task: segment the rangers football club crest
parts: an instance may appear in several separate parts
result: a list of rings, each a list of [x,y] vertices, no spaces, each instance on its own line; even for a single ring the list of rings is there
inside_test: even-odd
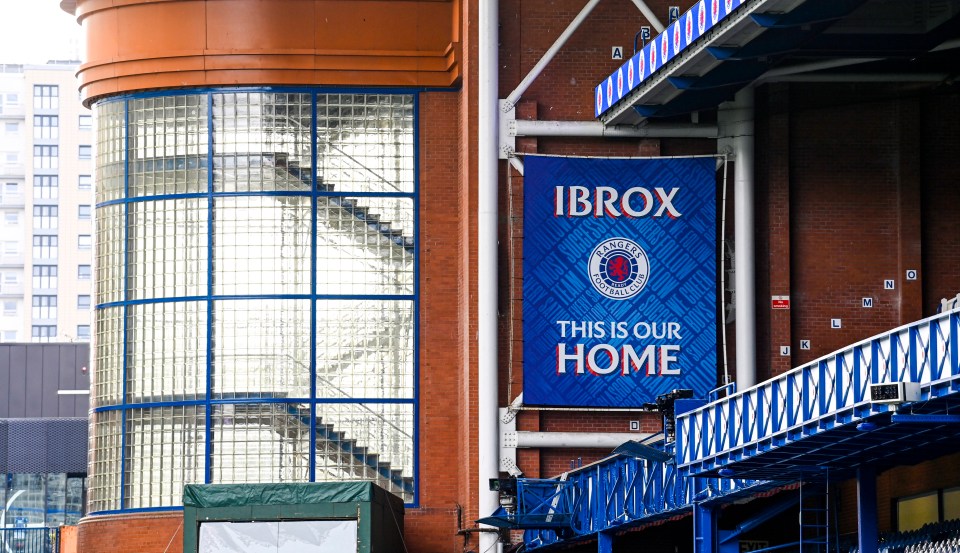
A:
[[[686,44],[688,45],[692,42],[693,28],[693,15],[692,10],[686,14],[685,21],[685,32]]]
[[[680,50],[681,40],[680,25],[679,21],[674,24],[673,41],[673,47],[674,55],[678,54]]]
[[[635,79],[635,75],[633,61],[632,59],[628,61],[627,81],[628,83],[628,88],[632,90],[634,86]],[[640,56],[640,62],[642,65],[643,56]]]
[[[650,69],[651,75],[655,71],[656,67],[657,59],[657,50],[656,43],[652,43],[650,46]]]
[[[711,7],[711,25],[715,25],[717,22],[719,17],[719,13],[720,9],[719,0],[712,0]]]
[[[605,240],[595,247],[588,260],[588,274],[593,287],[603,296],[616,300],[625,300],[637,295],[646,286],[650,268],[646,252],[634,241],[619,237]]]
[[[705,0],[701,0],[698,7],[698,32],[701,36],[705,32],[706,16]]]
[[[618,70],[617,77],[617,96],[618,98],[622,97],[623,93],[624,76],[623,75],[623,69],[622,67]]]
[[[661,64],[667,62],[669,54],[669,49],[668,34],[664,32],[661,37],[661,50],[660,54]]]
[[[645,57],[641,54],[638,58],[638,64],[639,80],[642,82],[645,78],[646,74],[645,73]]]
[[[602,104],[602,88],[598,86],[596,94],[596,109],[598,114],[602,112],[603,105]]]
[[[607,78],[606,97],[608,106],[612,105],[613,93],[613,89],[612,76]]]
[[[725,0],[725,5],[726,13],[728,14],[732,11],[733,7],[733,0]]]

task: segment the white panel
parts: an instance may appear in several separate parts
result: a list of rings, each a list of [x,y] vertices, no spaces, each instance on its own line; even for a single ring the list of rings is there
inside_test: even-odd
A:
[[[241,522],[209,522],[200,524],[199,553],[357,553],[357,520],[315,520],[311,521]]]

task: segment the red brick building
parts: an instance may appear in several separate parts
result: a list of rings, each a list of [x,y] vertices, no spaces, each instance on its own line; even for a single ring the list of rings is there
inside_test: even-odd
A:
[[[496,496],[480,492],[492,456],[497,459],[496,426],[483,402],[483,362],[496,345],[496,405],[508,407],[523,390],[522,195],[520,164],[491,159],[489,78],[497,82],[496,98],[507,99],[576,17],[584,17],[503,119],[591,123],[590,130],[503,135],[519,153],[598,157],[723,155],[717,108],[746,86],[754,93],[753,228],[743,232],[754,239],[753,294],[739,290],[736,319],[755,318],[755,331],[747,341],[734,320],[725,329],[730,374],[754,368],[749,384],[766,380],[856,342],[935,313],[942,299],[960,293],[960,168],[960,92],[955,85],[958,3],[908,2],[911,12],[884,18],[884,2],[853,2],[848,11],[874,23],[866,44],[789,45],[688,109],[625,123],[622,136],[601,133],[593,113],[594,89],[630,57],[640,26],[660,26],[629,0],[499,0],[495,38],[482,35],[483,1],[451,0],[337,2],[329,0],[63,0],[85,30],[88,53],[78,74],[81,95],[98,113],[96,362],[91,433],[90,513],[79,526],[80,551],[179,551],[183,543],[177,489],[184,484],[372,479],[404,498],[407,551],[480,551],[491,542],[472,528]],[[660,416],[646,411],[522,409],[516,417],[517,431],[605,434],[660,431]],[[955,455],[879,474],[878,529],[893,530],[898,499],[960,486]],[[527,477],[551,477],[608,456],[610,446],[520,448],[516,463]],[[636,538],[690,550],[690,528],[681,521],[628,534]],[[485,250],[483,190],[492,167],[497,177],[496,250]],[[862,60],[855,68],[772,75],[777,68],[851,57]],[[840,532],[857,531],[851,481],[840,484]],[[899,49],[877,47],[876,42],[910,35],[926,38]],[[725,235],[739,237],[732,183]],[[492,39],[498,40],[495,76],[482,66]],[[720,252],[730,270],[744,245],[733,242]],[[669,2],[639,2],[666,22]],[[718,309],[735,303],[731,276]],[[771,309],[773,297],[789,296],[789,309]],[[495,313],[495,337],[484,324],[485,313]],[[837,14],[818,26],[854,21]],[[496,279],[484,273],[494,251]],[[483,285],[495,283],[495,310]]]

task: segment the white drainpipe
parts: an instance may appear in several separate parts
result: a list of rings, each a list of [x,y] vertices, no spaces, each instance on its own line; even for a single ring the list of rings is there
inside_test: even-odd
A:
[[[608,433],[566,432],[541,432],[521,431],[516,433],[516,448],[590,448],[613,449],[628,441],[641,441],[653,436],[649,433]]]
[[[479,2],[478,55],[479,60],[478,75],[478,278],[478,419],[477,423],[478,447],[478,517],[490,516],[499,506],[497,493],[489,490],[489,479],[498,477],[499,424],[498,413],[497,290],[497,259],[498,151],[498,0],[486,0]],[[490,532],[480,532],[478,552],[492,552],[498,541],[498,535]]]
[[[561,121],[527,120],[518,119],[511,122],[510,128],[515,136],[570,137],[613,137],[636,138],[718,138],[718,129],[716,125],[675,124],[652,124],[641,126],[613,126],[607,127],[598,121]]]
[[[734,182],[735,232],[734,242],[735,252],[735,319],[736,341],[736,381],[738,390],[744,390],[756,384],[756,326],[755,301],[754,194],[754,92],[752,87],[748,87],[737,93],[734,102],[721,104],[718,116],[721,137],[718,143],[721,153],[725,150],[731,151],[735,157]]]

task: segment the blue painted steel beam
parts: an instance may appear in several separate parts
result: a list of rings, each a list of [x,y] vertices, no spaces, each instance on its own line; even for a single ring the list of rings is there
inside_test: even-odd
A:
[[[694,505],[694,553],[714,553],[716,550],[716,515],[715,510],[712,506],[708,506],[701,504]]]
[[[960,423],[960,415],[932,414],[920,414],[896,413],[891,415],[890,419],[891,423],[929,424],[955,424]]]
[[[861,467],[857,473],[857,488],[858,534],[859,553],[877,553],[878,549],[877,498],[876,473],[872,467]]]

